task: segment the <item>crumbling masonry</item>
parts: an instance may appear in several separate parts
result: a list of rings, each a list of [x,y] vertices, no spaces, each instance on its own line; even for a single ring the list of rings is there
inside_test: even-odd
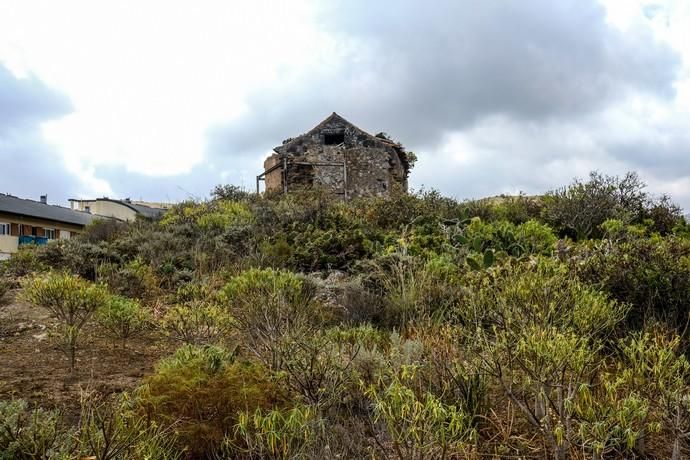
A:
[[[265,180],[265,189],[267,193],[287,192],[294,190],[308,188],[322,188],[347,198],[362,196],[388,196],[395,188],[406,192],[409,169],[408,159],[403,146],[380,135],[374,136],[358,128],[334,112],[334,113],[306,134],[284,141],[282,145],[274,148],[274,153],[264,161],[264,173],[257,177],[257,193],[260,180]]]

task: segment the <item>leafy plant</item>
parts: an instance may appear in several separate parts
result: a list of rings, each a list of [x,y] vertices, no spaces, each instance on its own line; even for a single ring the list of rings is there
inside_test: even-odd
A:
[[[0,401],[0,460],[22,460],[51,458],[60,459],[66,459],[74,456],[75,448],[73,440],[73,432],[64,422],[59,411],[49,411],[38,408],[30,410],[25,400]]]
[[[80,331],[98,308],[105,304],[108,298],[107,292],[103,286],[91,283],[73,275],[58,273],[50,273],[44,276],[37,276],[26,281],[23,285],[23,298],[33,304],[46,309],[59,321],[60,348],[68,356],[71,372],[75,367],[77,343]]]
[[[140,414],[133,410],[133,403],[126,394],[118,398],[109,399],[93,394],[82,394],[81,411],[78,436],[81,454],[92,455],[100,460],[111,460],[135,458],[145,458],[165,460],[173,460],[181,457],[181,452],[173,449],[175,438],[172,434],[170,427],[162,427],[155,423],[150,423]]]
[[[137,301],[119,296],[112,296],[96,311],[96,319],[101,326],[113,337],[120,340],[124,350],[127,340],[132,337],[142,333],[149,327],[151,320],[151,315],[145,310],[141,306]]]
[[[276,409],[268,411],[257,409],[253,413],[245,411],[239,413],[233,437],[227,437],[223,445],[223,454],[228,457],[234,457],[241,453],[248,458],[273,459],[291,459],[308,457],[315,451],[319,450],[317,444],[324,434],[324,423],[315,410],[308,406],[298,405],[289,409]]]
[[[426,392],[419,398],[413,390],[396,379],[391,383],[382,387],[372,386],[366,392],[373,402],[373,423],[383,423],[388,439],[383,440],[392,442],[392,450],[399,459],[453,458],[467,451],[466,448],[476,442],[477,434],[472,423],[472,417],[468,416],[456,406],[444,404],[433,394]]]
[[[314,332],[317,326],[323,324],[325,314],[313,300],[313,288],[305,279],[287,271],[250,269],[232,278],[222,290],[222,300],[232,316],[242,340],[243,346],[273,369],[279,369],[281,356],[280,345],[291,337],[305,336]]]
[[[534,428],[539,431],[555,458],[563,459],[575,441],[574,418],[568,405],[577,403],[578,389],[595,375],[602,359],[599,355],[604,335],[613,329],[624,317],[627,307],[610,300],[604,295],[582,284],[570,276],[566,266],[546,259],[538,259],[532,264],[503,266],[498,270],[478,273],[475,279],[471,278],[465,304],[457,310],[459,322],[465,326],[467,344],[484,373],[491,376]]]
[[[195,300],[179,305],[175,305],[167,311],[161,322],[161,326],[167,335],[186,344],[198,345],[211,344],[218,342],[227,337],[234,325],[232,317],[222,308],[210,302],[201,300]]]
[[[543,216],[546,221],[559,231],[581,240],[592,237],[600,237],[600,224],[609,219],[618,219],[628,222],[639,221],[644,215],[649,196],[644,191],[645,185],[636,173],[630,171],[622,177],[604,175],[597,172],[592,172],[587,183],[576,179],[572,184],[564,188],[552,191],[544,196],[544,205]]]

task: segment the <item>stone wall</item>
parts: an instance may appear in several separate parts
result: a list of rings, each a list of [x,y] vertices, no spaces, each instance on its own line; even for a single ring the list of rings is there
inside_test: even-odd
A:
[[[282,168],[279,168],[270,172],[265,175],[265,188],[267,192],[283,192],[283,177]],[[268,171],[269,169],[282,161],[278,154],[273,154],[264,161],[264,171]]]
[[[372,136],[356,127],[336,114],[333,115],[309,132],[294,139],[288,139],[280,146],[274,149],[276,153],[268,158],[263,165],[265,171],[277,164],[287,161],[287,191],[301,188],[321,187],[347,197],[388,195],[397,185],[406,191],[406,166],[402,162],[402,147],[387,140]],[[266,191],[271,192],[281,192],[284,188],[283,180],[284,174],[282,167],[266,174]]]

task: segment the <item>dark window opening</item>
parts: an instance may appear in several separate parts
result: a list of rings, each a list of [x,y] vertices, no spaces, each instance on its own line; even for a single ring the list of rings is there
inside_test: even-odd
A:
[[[324,144],[327,145],[337,145],[345,142],[345,137],[344,133],[332,133],[330,134],[325,134],[324,137]]]

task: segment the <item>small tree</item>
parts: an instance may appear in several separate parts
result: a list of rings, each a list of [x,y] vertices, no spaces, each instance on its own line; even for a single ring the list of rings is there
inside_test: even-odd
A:
[[[314,300],[313,286],[304,279],[288,271],[250,269],[232,278],[222,291],[222,298],[234,320],[244,346],[273,370],[281,368],[281,345],[295,337],[302,337],[314,334],[318,327],[324,323],[324,312]]]
[[[74,371],[77,344],[80,331],[97,309],[105,303],[108,295],[103,286],[91,283],[74,275],[59,273],[49,273],[49,274],[32,278],[25,282],[23,296],[26,301],[33,304],[47,309],[59,322],[59,346],[68,357],[70,365],[70,372]]]
[[[123,350],[128,339],[145,331],[150,322],[150,314],[145,310],[141,306],[137,301],[119,296],[113,296],[96,312],[96,318],[99,323],[113,338],[121,340]]]

